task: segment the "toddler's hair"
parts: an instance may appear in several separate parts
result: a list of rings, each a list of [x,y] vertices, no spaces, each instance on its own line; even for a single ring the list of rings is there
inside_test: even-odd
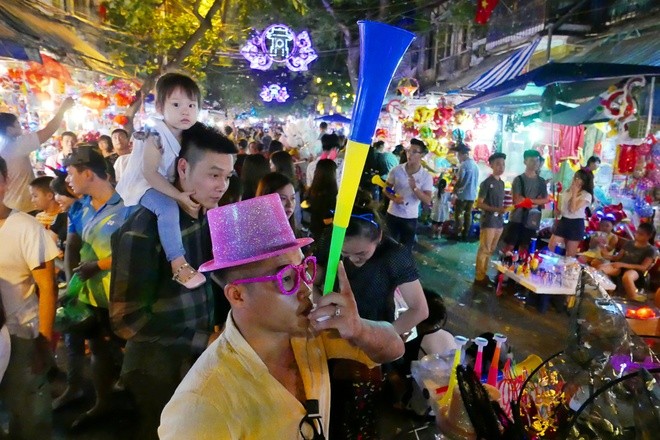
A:
[[[189,99],[197,101],[198,107],[201,107],[201,92],[197,83],[193,79],[186,75],[178,73],[166,73],[159,78],[156,84],[156,106],[159,110],[163,108],[166,100],[176,89],[182,89],[186,94]]]

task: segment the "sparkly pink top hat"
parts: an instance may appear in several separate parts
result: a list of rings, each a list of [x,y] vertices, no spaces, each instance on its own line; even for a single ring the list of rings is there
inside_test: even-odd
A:
[[[267,259],[307,245],[314,241],[310,238],[296,239],[287,218],[278,194],[270,194],[265,196],[257,197],[244,201],[212,209],[207,212],[213,249],[213,259],[201,265],[198,271],[207,272],[246,264]]]

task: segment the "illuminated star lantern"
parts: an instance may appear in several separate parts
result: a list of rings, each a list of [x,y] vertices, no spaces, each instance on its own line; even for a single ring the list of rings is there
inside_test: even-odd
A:
[[[262,70],[268,70],[273,63],[284,64],[290,71],[308,71],[308,65],[318,57],[312,46],[311,39],[306,31],[296,34],[290,27],[280,24],[275,24],[266,28],[263,32],[252,37],[241,49],[241,53],[250,63],[251,68]]]
[[[280,103],[283,103],[287,101],[290,95],[289,95],[286,87],[282,87],[278,84],[271,84],[267,86],[263,86],[260,96],[264,102],[271,102],[274,100]]]

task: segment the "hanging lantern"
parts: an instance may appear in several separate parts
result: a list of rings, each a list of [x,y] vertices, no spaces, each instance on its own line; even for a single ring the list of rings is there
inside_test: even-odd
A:
[[[113,122],[119,125],[124,126],[128,124],[129,120],[129,118],[125,115],[117,115],[113,117]]]
[[[395,118],[402,120],[406,118],[406,113],[401,100],[395,99],[389,101],[386,107],[387,112]]]
[[[387,129],[383,128],[377,128],[375,136],[378,139],[387,139],[389,136],[389,132]]]
[[[38,101],[39,100],[41,102],[49,101],[51,99],[51,95],[47,92],[45,92],[41,91],[43,92],[39,92],[35,95]]]
[[[80,99],[80,103],[84,106],[94,110],[100,111],[108,107],[109,103],[109,99],[104,95],[99,93],[93,92],[88,92],[81,95]]]
[[[419,82],[414,78],[402,78],[397,85],[397,91],[406,97],[410,97],[414,95],[414,94],[419,88]]]
[[[55,78],[51,78],[50,81],[50,87],[51,93],[58,95],[64,95],[66,90],[65,83]]]
[[[7,70],[7,75],[12,81],[17,82],[23,82],[23,77],[24,73],[23,70],[15,68],[11,68]]]
[[[121,92],[118,92],[113,95],[113,99],[115,103],[118,107],[126,107],[130,106],[132,102],[132,98],[126,94]]]
[[[30,69],[25,72],[25,77],[26,81],[30,86],[32,88],[41,89],[48,86],[50,83],[50,78],[46,77],[38,71],[33,69]]]

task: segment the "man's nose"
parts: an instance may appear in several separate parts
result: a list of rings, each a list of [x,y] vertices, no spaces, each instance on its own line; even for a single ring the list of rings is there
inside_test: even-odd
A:
[[[312,292],[312,285],[308,285],[303,279],[301,279],[300,286],[298,290],[298,296],[300,299],[304,299],[309,297]]]

